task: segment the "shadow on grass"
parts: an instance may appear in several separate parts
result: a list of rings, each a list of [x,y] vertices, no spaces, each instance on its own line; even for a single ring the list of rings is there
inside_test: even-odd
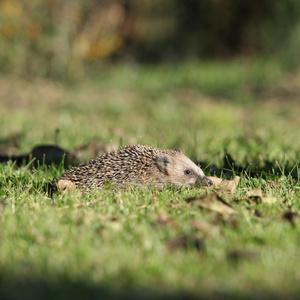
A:
[[[11,280],[0,280],[0,299],[10,300],[27,299],[34,300],[47,299],[66,300],[70,299],[74,300],[81,299],[171,299],[186,299],[184,300],[193,299],[264,299],[299,299],[300,295],[300,290],[289,293],[285,292],[281,295],[276,292],[259,290],[243,292],[239,291],[224,291],[202,292],[198,294],[192,293],[188,291],[178,291],[175,287],[173,292],[170,288],[166,291],[156,291],[155,289],[132,286],[123,288],[116,287],[112,284],[109,286],[88,284],[87,282],[63,280],[55,283],[49,281],[45,278],[36,279],[12,278]]]
[[[285,162],[285,166],[279,166],[278,162],[274,160],[274,161],[265,160],[264,162],[245,162],[244,165],[237,165],[234,158],[225,150],[222,166],[210,165],[210,163],[202,161],[195,163],[202,166],[209,166],[205,171],[210,175],[214,175],[220,177],[224,176],[228,179],[237,175],[245,175],[249,177],[253,177],[267,179],[277,179],[283,175],[288,176],[299,182],[300,174],[300,161],[292,163],[293,162]],[[54,145],[43,145],[34,147],[31,153],[27,154],[11,156],[0,154],[0,163],[6,163],[10,161],[17,167],[28,165],[28,166],[32,165],[34,167],[53,166],[57,169],[62,167],[65,169],[71,166],[77,166],[81,164],[77,157],[80,152],[82,147],[73,151],[71,156],[68,151]],[[100,143],[100,147],[91,143],[92,147],[96,147],[93,152],[93,157],[97,157],[101,155],[97,150],[101,150],[101,154],[108,152],[105,148],[106,144]]]
[[[292,163],[293,162],[285,162],[285,166],[280,166],[276,160],[272,161],[266,160],[262,162],[254,162],[256,161],[248,162],[247,161],[242,165],[238,165],[230,154],[225,153],[223,159],[223,165],[221,166],[211,165],[207,162],[197,162],[198,165],[204,166],[209,165],[209,167],[205,170],[208,174],[213,175],[220,177],[224,176],[228,179],[237,175],[239,176],[244,175],[251,178],[278,179],[282,176],[290,177],[298,182],[300,178],[300,161]]]

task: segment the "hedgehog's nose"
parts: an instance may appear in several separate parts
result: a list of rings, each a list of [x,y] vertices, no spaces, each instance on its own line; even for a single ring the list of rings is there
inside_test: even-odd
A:
[[[213,181],[211,179],[207,179],[207,184],[208,186],[212,186],[213,185]]]
[[[202,177],[200,180],[200,177],[198,181],[197,179],[196,185],[197,183],[203,186],[211,186],[213,185],[213,181],[210,179],[206,177]]]
[[[203,179],[203,180],[202,184],[206,186],[212,186],[213,185],[213,181],[210,179],[206,177]]]

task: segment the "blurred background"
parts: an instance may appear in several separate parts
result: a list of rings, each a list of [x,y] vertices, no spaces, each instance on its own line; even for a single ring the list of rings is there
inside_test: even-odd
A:
[[[167,148],[179,147],[194,160],[222,165],[225,150],[232,154],[239,164],[255,163],[259,166],[274,166],[277,160],[290,162],[291,168],[298,162],[300,145],[299,133],[300,123],[300,0],[185,0],[0,0],[0,131],[0,154],[29,153],[36,144],[55,144],[67,149],[95,149],[77,158],[81,161],[129,143],[140,143]],[[98,148],[92,142],[103,142]]]
[[[104,63],[112,62],[151,63],[165,62],[174,64],[187,59],[210,59],[227,60],[237,57],[271,56],[277,58],[287,69],[298,67],[300,60],[300,3],[296,0],[263,0],[259,1],[245,0],[189,0],[185,1],[175,0],[25,0],[0,0],[0,64],[1,72],[26,77],[42,76],[57,79],[79,79]]]
[[[167,299],[225,298],[266,299],[299,299],[300,275],[299,261],[300,245],[299,217],[300,147],[300,0],[0,0],[0,271],[0,299],[11,299],[50,299],[54,292],[59,300],[82,294],[112,296],[116,299],[128,296]],[[73,195],[47,197],[42,186],[60,176],[65,169],[134,142],[165,149],[179,148],[208,174],[224,178],[241,175],[237,193],[229,199],[238,212],[234,217],[200,209],[183,201],[187,194],[178,191],[162,193],[141,191],[120,193],[108,190],[98,195]],[[246,196],[253,188],[273,199],[270,203]],[[166,245],[174,242],[174,253],[166,252]],[[203,190],[194,189],[191,195],[202,195]],[[176,236],[182,245],[176,251]],[[66,151],[65,165],[60,164]]]

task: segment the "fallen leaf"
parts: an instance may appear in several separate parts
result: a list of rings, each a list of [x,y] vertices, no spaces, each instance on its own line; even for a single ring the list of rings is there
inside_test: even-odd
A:
[[[235,192],[237,186],[239,182],[240,178],[241,177],[237,176],[233,179],[235,180],[228,180],[226,179],[222,181],[221,187],[221,191],[223,192],[227,192],[231,195],[233,195]]]
[[[213,184],[214,189],[215,188],[219,188],[221,187],[222,179],[218,177],[208,176],[206,177],[211,180],[212,180]]]
[[[200,251],[203,249],[204,245],[204,243],[202,239],[197,237],[191,236],[183,235],[168,241],[167,241],[165,245],[169,253],[170,252],[174,252],[177,250],[182,249],[180,248],[188,249],[188,247],[196,248],[199,252]]]
[[[203,231],[207,231],[209,230],[213,227],[214,227],[213,225],[206,221],[192,220],[190,220],[190,222],[192,226],[193,227],[197,230],[201,231],[205,230]]]
[[[258,197],[262,198],[263,196],[263,191],[260,189],[253,189],[247,192],[247,196],[252,197],[250,196]]]
[[[210,224],[210,223],[206,221],[196,220],[190,220],[190,223],[193,228],[199,231],[212,234],[212,235],[216,235],[220,233],[220,230],[218,226]]]
[[[251,195],[253,196],[248,196],[250,197],[243,200],[247,200],[255,202],[257,204],[261,203],[268,204],[273,204],[277,203],[278,199],[275,197],[265,197],[257,195]]]
[[[199,207],[211,210],[216,212],[220,214],[221,215],[229,215],[237,212],[232,208],[230,204],[223,200],[220,196],[215,193],[210,193],[210,194],[200,197],[196,197],[187,199],[186,201],[188,202],[192,202],[198,204]]]
[[[175,222],[171,219],[171,217],[164,211],[160,211],[162,212],[159,212],[155,221],[155,224],[159,225],[172,226],[176,226]]]
[[[217,177],[207,177],[213,181],[213,189],[221,193],[227,193],[232,196],[235,192],[240,179],[239,175],[234,178],[234,180],[229,180],[225,179],[223,180]]]
[[[234,216],[230,216],[225,219],[223,217],[223,223],[224,225],[228,225],[234,229],[237,229],[239,223],[237,218],[233,217]]]

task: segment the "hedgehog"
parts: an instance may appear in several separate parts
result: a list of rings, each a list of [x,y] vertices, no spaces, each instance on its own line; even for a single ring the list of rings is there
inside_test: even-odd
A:
[[[96,189],[101,189],[107,183],[111,183],[115,187],[121,189],[131,186],[152,186],[161,190],[166,187],[191,187],[210,186],[214,183],[206,177],[201,169],[187,157],[183,153],[178,147],[172,150],[165,150],[137,144],[124,147],[117,151],[105,154],[79,166],[80,167],[74,167],[55,180],[55,184],[65,181],[70,182],[81,190],[85,190],[90,191]]]

